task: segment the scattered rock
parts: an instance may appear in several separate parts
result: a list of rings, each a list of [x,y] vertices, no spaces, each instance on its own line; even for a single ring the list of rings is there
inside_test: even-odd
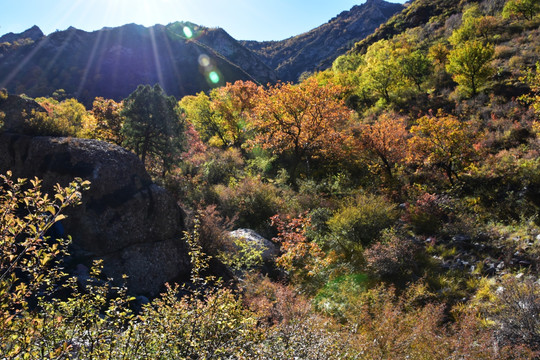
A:
[[[243,239],[249,242],[255,243],[263,251],[262,256],[263,262],[268,263],[272,263],[279,254],[279,251],[275,244],[260,235],[253,230],[249,229],[238,229],[233,231],[229,232],[229,236],[233,239]]]

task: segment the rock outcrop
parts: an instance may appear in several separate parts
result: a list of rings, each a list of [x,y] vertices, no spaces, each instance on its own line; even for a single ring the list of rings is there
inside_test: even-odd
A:
[[[12,170],[15,177],[42,178],[45,189],[51,189],[56,183],[65,186],[77,176],[91,181],[91,189],[83,194],[83,204],[68,211],[68,217],[63,224],[66,231],[73,239],[72,257],[78,262],[89,264],[94,259],[104,259],[104,274],[118,280],[124,273],[129,276],[127,284],[131,293],[156,296],[165,282],[188,277],[190,267],[187,247],[181,239],[184,228],[183,214],[173,198],[162,188],[152,183],[142,164],[135,155],[120,147],[96,140],[67,138],[35,137],[9,133],[0,134],[0,173]]]
[[[25,129],[25,118],[32,114],[32,112],[43,112],[45,111],[35,100],[16,95],[9,94],[6,97],[0,96],[0,110],[4,115],[3,124],[3,130],[13,132],[22,133]]]

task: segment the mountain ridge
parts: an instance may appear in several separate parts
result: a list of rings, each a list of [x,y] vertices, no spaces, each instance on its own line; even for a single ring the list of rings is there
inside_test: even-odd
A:
[[[350,10],[344,11],[318,27],[306,32],[283,40],[259,42],[255,41],[240,41],[244,46],[253,51],[269,66],[274,69],[281,80],[290,81],[297,81],[302,72],[310,72],[330,67],[334,59],[352,49],[355,43],[366,37],[395,14],[401,12],[405,7],[400,4],[392,3],[381,0],[368,0],[363,4],[353,6]]]
[[[119,100],[128,96],[138,85],[159,83],[167,93],[179,98],[239,80],[250,80],[260,84],[274,83],[278,81],[296,81],[302,73],[325,69],[332,65],[333,60],[351,49],[353,45],[370,34],[394,14],[402,10],[405,6],[381,0],[370,0],[342,12],[317,28],[281,41],[264,42],[238,41],[221,28],[208,28],[189,22],[176,22],[165,25],[158,24],[148,27],[131,23],[117,27],[107,27],[89,32],[72,27],[45,36],[37,25],[19,34],[8,33],[0,38],[0,88],[5,88],[12,93],[24,93],[32,97],[48,96],[58,89],[64,89],[67,95],[76,98],[88,106],[98,96]]]
[[[195,24],[178,22],[165,25],[156,25],[149,27],[131,24],[88,32],[71,27],[63,31],[57,31],[36,41],[30,41],[20,46],[6,45],[0,48],[0,87],[6,87],[10,92],[23,93],[34,97],[50,95],[54,90],[61,88],[87,105],[98,95],[118,100],[126,97],[141,83],[160,83],[169,94],[180,97],[239,80],[250,80],[263,83],[277,80],[273,71],[266,66],[229,36],[222,36],[228,43],[224,46],[236,49],[228,58],[206,44],[213,42],[209,39],[216,30],[201,27]],[[183,32],[184,27],[192,27],[193,37],[188,38]],[[242,68],[235,61],[252,64]],[[257,74],[249,74],[250,68],[257,68]],[[208,77],[213,71],[218,75],[213,80]]]

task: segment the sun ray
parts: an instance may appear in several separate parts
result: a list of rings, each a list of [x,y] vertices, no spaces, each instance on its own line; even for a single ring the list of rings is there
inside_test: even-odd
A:
[[[82,76],[79,85],[75,94],[76,97],[79,97],[83,89],[87,79],[90,70],[94,62],[96,55],[96,53],[101,43],[102,38],[104,34],[104,31],[98,31],[97,37],[92,48],[90,55],[87,62]]]
[[[185,92],[183,86],[182,77],[176,66],[174,66],[175,61],[174,60],[175,58],[173,52],[172,46],[170,42],[170,37],[166,35],[165,40],[165,44],[170,62],[174,72],[175,76],[175,80],[174,82],[181,91],[181,93]]]

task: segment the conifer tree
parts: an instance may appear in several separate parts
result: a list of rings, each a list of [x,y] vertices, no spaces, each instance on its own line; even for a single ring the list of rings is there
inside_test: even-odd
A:
[[[132,150],[141,158],[144,164],[148,156],[154,156],[161,159],[166,169],[175,155],[181,151],[183,146],[183,125],[176,111],[176,100],[171,96],[167,96],[162,88],[157,84],[152,87],[148,85],[138,87],[124,102],[124,109],[121,114],[126,118],[121,132],[125,139],[123,145]]]

